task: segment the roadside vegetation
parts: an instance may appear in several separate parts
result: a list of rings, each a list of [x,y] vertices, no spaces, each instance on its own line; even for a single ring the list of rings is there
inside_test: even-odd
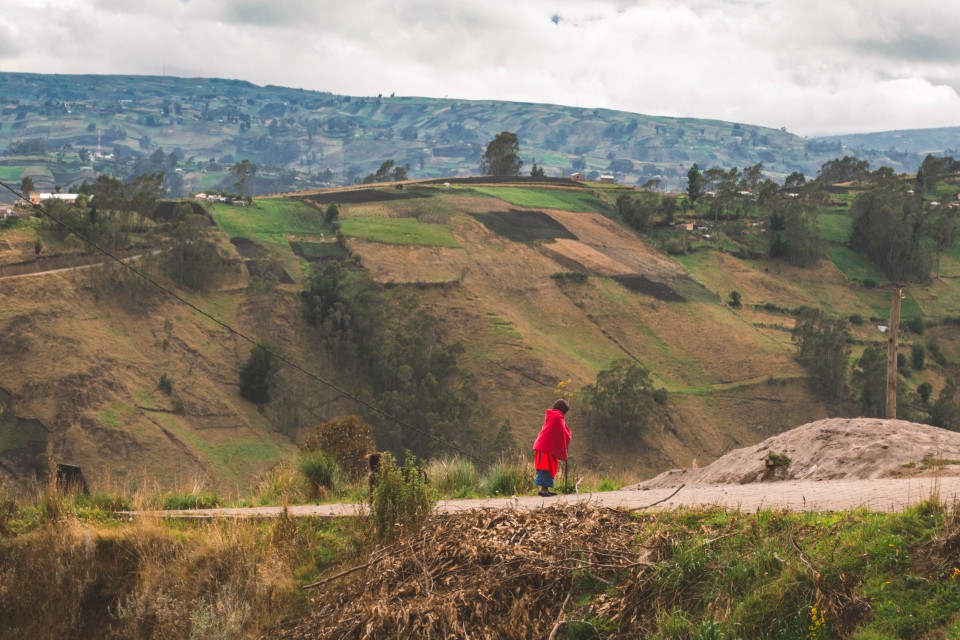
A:
[[[398,468],[390,467],[368,517],[327,521],[312,519],[181,521],[150,517],[116,518],[114,511],[155,500],[145,490],[64,496],[40,486],[32,496],[0,490],[0,637],[199,638],[357,638],[365,628],[383,636],[455,635],[465,629],[473,636],[537,638],[619,638],[865,638],[952,637],[960,631],[960,570],[954,553],[960,536],[960,516],[955,505],[944,505],[934,497],[899,514],[879,514],[861,510],[837,513],[740,512],[714,508],[627,512],[577,505],[534,512],[481,510],[437,518],[425,517],[436,496],[419,491]],[[472,484],[470,469],[455,461],[457,482]],[[415,587],[422,578],[431,581],[429,591]]]

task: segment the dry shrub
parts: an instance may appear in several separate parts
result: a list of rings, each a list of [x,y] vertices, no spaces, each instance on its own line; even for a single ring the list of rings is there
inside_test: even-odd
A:
[[[115,613],[125,637],[178,639],[242,637],[247,633],[275,621],[282,603],[288,604],[296,589],[282,551],[270,542],[261,539],[256,523],[216,522],[199,528],[188,542],[179,540],[168,531],[147,525],[138,529],[138,533],[131,542],[138,565],[136,584],[118,603]]]
[[[283,523],[224,522],[176,532],[151,521],[139,521],[122,528],[96,528],[67,517],[22,535],[0,539],[0,638],[58,639],[63,638],[142,638],[173,639],[258,637],[262,629],[276,625],[281,615],[290,613],[299,599],[285,552],[272,534]]]
[[[318,583],[311,605],[313,613],[296,627],[280,634],[284,638],[299,640],[322,638],[444,638],[448,637],[540,639],[548,637],[561,615],[565,595],[588,574],[599,581],[644,567],[646,551],[637,552],[632,543],[642,524],[626,512],[578,504],[553,507],[533,512],[517,510],[478,510],[430,519],[421,530],[375,550],[362,570]]]
[[[365,456],[376,448],[372,427],[356,416],[348,416],[333,419],[318,425],[312,434],[305,438],[300,447],[302,452],[322,451],[333,456],[339,464],[342,471],[349,481],[355,481],[366,475],[367,471]]]

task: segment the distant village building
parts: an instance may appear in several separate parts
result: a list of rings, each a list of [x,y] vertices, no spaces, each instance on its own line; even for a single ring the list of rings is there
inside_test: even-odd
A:
[[[578,181],[583,181],[584,179],[584,175],[579,172],[573,172],[569,177],[570,179]]]
[[[615,181],[615,176],[608,174],[603,174],[599,176],[599,181],[605,183],[614,183]]]
[[[32,204],[37,205],[46,200],[52,200],[52,199],[64,201],[72,204],[76,202],[79,195],[80,194],[31,192],[28,195],[29,202]]]

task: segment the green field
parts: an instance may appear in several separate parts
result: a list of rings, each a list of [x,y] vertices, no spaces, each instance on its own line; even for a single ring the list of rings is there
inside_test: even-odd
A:
[[[825,241],[834,244],[841,244],[849,241],[852,225],[852,221],[848,214],[842,213],[831,213],[827,214],[821,214],[818,219],[821,235]]]
[[[289,199],[265,199],[255,201],[251,206],[243,207],[217,204],[210,207],[214,219],[224,232],[231,237],[245,237],[268,245],[288,246],[287,236],[317,236],[331,233],[330,229],[323,223],[323,213],[299,200]]]
[[[387,244],[432,246],[441,247],[460,247],[453,237],[450,227],[446,225],[423,223],[411,218],[342,218],[341,223],[341,229],[346,236]]]
[[[301,242],[300,244],[304,258],[309,259],[334,258],[341,258],[346,255],[344,250],[337,242],[326,242],[322,243],[310,242]]]
[[[870,279],[877,283],[886,282],[886,276],[864,256],[847,247],[836,245],[828,247],[827,253],[829,258],[846,277],[852,280],[861,280]]]
[[[577,191],[554,189],[507,187],[474,187],[473,191],[489,196],[500,199],[517,206],[531,208],[557,209],[574,212],[592,212],[604,209],[604,203],[589,193]]]
[[[24,168],[20,166],[0,166],[0,180],[7,182],[19,182]],[[19,187],[19,184],[10,186]]]

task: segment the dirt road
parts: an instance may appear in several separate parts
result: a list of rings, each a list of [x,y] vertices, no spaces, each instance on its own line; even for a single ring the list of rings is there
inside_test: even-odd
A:
[[[563,495],[552,498],[529,496],[521,497],[439,501],[436,513],[442,514],[481,508],[503,508],[534,509],[555,504],[588,501],[593,504],[619,509],[672,509],[682,506],[720,506],[747,511],[762,509],[784,509],[794,511],[839,511],[861,508],[887,512],[898,511],[936,495],[945,503],[960,501],[960,477],[938,478],[770,482],[745,485],[716,485],[682,488],[678,492],[676,487],[641,490],[624,490],[591,494]],[[181,518],[239,517],[279,517],[284,507],[254,507],[129,513],[130,516],[157,516]],[[356,516],[364,513],[365,505],[336,503],[329,504],[289,506],[289,516],[329,518]]]

